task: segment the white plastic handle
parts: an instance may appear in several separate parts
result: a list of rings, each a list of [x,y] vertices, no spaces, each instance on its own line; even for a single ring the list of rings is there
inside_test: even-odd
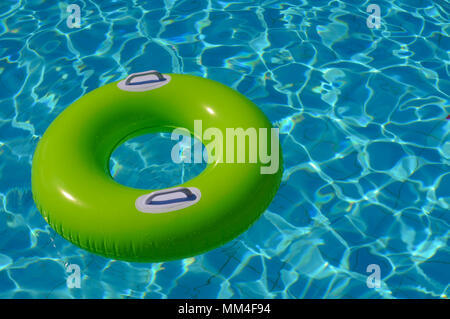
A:
[[[146,213],[163,213],[182,209],[196,204],[201,199],[201,193],[199,189],[194,187],[177,187],[173,188],[160,190],[138,197],[135,203],[137,210]],[[182,197],[179,196],[181,193]]]
[[[162,74],[155,70],[143,71],[145,72],[134,73],[130,75],[125,79],[121,81],[117,84],[118,88],[125,91],[138,92],[153,90],[168,84],[171,80],[170,75]],[[140,80],[132,82],[132,80],[140,77]]]

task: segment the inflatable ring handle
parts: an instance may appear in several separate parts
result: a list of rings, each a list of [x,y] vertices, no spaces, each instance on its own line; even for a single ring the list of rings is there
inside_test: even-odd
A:
[[[156,71],[147,71],[149,72],[139,73],[135,73],[130,75],[125,81],[125,85],[139,85],[144,84],[157,82],[161,82],[166,80],[162,74],[160,72]],[[154,80],[137,82],[131,83],[131,80],[137,77],[144,76],[146,75],[156,75],[158,79],[159,80]]]
[[[176,201],[191,201],[195,200],[197,196],[189,189],[185,187],[181,187],[169,190],[164,190],[155,192],[146,199],[145,203],[148,205],[160,205],[153,202],[154,198],[164,195],[176,193],[182,193],[187,196],[183,199],[179,200]]]
[[[194,187],[177,187],[173,188],[165,189],[155,191],[149,194],[142,195],[136,199],[135,206],[138,211],[145,213],[164,213],[179,210],[191,206],[195,204],[200,200],[201,196],[201,192],[198,188]],[[176,193],[181,193],[185,195],[185,197],[179,198],[169,196],[169,197],[159,201],[154,200],[158,197],[166,195],[174,194]]]

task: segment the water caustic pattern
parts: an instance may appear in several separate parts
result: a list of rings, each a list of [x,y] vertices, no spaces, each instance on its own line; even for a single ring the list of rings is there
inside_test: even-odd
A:
[[[369,29],[366,22],[368,1],[74,1],[81,9],[81,28],[69,29],[66,23],[66,3],[59,1],[4,1],[0,5],[0,297],[83,298],[216,298],[445,298],[449,295],[450,271],[449,229],[450,183],[449,93],[450,7],[447,1],[374,1],[381,9],[381,28]],[[285,171],[281,188],[268,210],[247,232],[225,246],[194,258],[164,263],[143,264],[114,261],[93,255],[63,240],[46,224],[33,203],[30,187],[31,159],[37,142],[53,119],[70,104],[87,92],[132,73],[149,69],[202,76],[219,81],[238,90],[257,104],[280,129]],[[202,168],[181,166],[168,162],[170,149],[150,147],[140,140],[125,143],[112,156],[111,171],[117,180],[131,186],[171,187],[199,173]],[[68,288],[66,267],[70,264],[80,266],[81,288]],[[381,287],[370,289],[366,283],[370,263],[380,266]],[[167,135],[151,137],[151,143],[172,143]]]

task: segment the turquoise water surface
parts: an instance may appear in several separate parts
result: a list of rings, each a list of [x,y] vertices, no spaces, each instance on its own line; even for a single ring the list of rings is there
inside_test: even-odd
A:
[[[2,0],[0,7],[0,298],[447,298],[450,292],[450,267],[449,232],[450,216],[450,103],[450,5],[446,0],[428,1],[410,0],[374,1],[381,9],[381,27],[370,29],[366,24],[368,1],[249,1],[190,0],[186,1],[62,1]],[[87,92],[136,72],[150,70],[191,74],[216,80],[236,89],[257,104],[280,130],[284,162],[284,176],[279,192],[263,216],[244,234],[224,246],[202,255],[178,261],[145,264],[116,261],[93,255],[64,240],[49,227],[32,201],[30,176],[32,156],[38,141],[51,122],[68,106]],[[111,160],[111,173],[117,181],[130,186],[163,188],[176,185],[197,175],[205,167],[197,164],[179,165],[170,162],[171,136],[154,134],[129,141],[115,151]],[[74,3],[81,7],[81,28],[69,28],[66,22],[68,5]],[[68,288],[66,267],[71,264],[80,266],[81,288]],[[367,287],[367,265],[379,265],[382,286],[374,288]]]

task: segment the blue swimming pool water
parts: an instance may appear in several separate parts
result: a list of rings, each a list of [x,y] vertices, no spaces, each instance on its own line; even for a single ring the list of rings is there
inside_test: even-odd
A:
[[[238,1],[173,1],[62,1],[2,0],[0,7],[0,298],[416,298],[445,298],[449,295],[450,271],[449,229],[450,183],[449,93],[450,7],[446,0],[426,1],[418,0],[374,1],[381,9],[381,27],[372,30],[366,25],[368,1]],[[30,187],[31,160],[36,144],[53,119],[83,94],[104,84],[124,78],[128,74],[149,69],[202,76],[219,81],[241,92],[257,104],[280,129],[285,169],[281,188],[267,211],[247,232],[224,246],[202,255],[173,262],[146,264],[120,262],[93,255],[65,241],[48,226],[33,203]],[[131,186],[173,186],[198,174],[202,168],[178,166],[165,160],[171,157],[164,152],[165,134],[127,142],[115,152],[111,162],[111,172],[118,181]],[[81,6],[81,29],[68,29],[66,8],[71,2]],[[67,288],[65,267],[70,264],[80,265],[81,288]],[[370,263],[380,266],[381,288],[368,288],[366,283]]]

